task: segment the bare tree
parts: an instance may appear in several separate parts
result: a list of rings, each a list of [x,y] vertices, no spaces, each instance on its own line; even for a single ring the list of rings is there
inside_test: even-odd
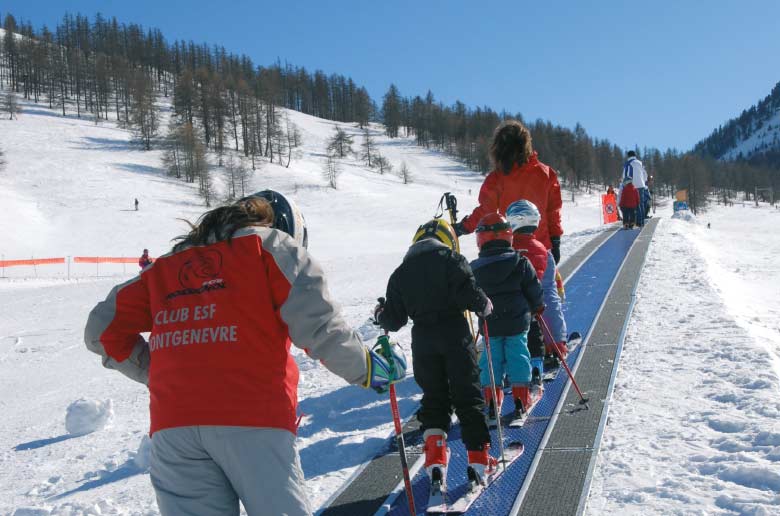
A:
[[[367,164],[370,169],[376,166],[376,155],[377,153],[375,140],[371,136],[369,128],[365,127],[363,130],[363,141],[361,144],[361,159]]]
[[[157,133],[159,126],[159,115],[154,100],[154,93],[151,80],[145,73],[138,71],[134,76],[131,85],[131,115],[130,119],[132,128],[138,137],[143,143],[146,150],[151,150],[151,141]]]
[[[378,152],[375,158],[374,157],[374,162],[380,174],[392,173],[393,167],[389,160],[380,154]]]
[[[210,167],[206,155],[206,150],[205,146],[200,140],[196,140],[193,155],[193,169],[199,182],[199,193],[204,200],[206,207],[210,207],[213,196],[213,184]]]
[[[402,180],[404,184],[412,183],[412,174],[405,161],[403,161],[399,170],[399,176]]]
[[[0,149],[0,171],[2,171],[6,163],[3,156],[4,156],[2,149]]]
[[[2,98],[2,110],[9,114],[9,120],[13,120],[20,111],[17,100],[16,95],[13,91],[9,89],[4,94]]]
[[[298,127],[285,113],[285,130],[287,142],[286,145],[288,154],[287,159],[286,168],[289,168],[290,163],[293,158],[299,159],[301,155],[299,148],[302,143],[302,137]]]
[[[335,155],[342,159],[348,155],[353,153],[352,145],[353,143],[353,137],[349,135],[339,126],[335,126],[335,133],[328,142],[327,150],[330,155]]]
[[[337,187],[337,181],[338,177],[341,173],[340,165],[338,161],[335,156],[328,155],[323,170],[323,175],[326,180],[331,188],[336,189]]]

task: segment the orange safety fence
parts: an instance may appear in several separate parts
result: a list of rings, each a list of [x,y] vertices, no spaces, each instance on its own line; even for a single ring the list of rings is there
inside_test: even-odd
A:
[[[54,264],[65,264],[65,258],[44,258],[36,259],[31,259],[7,260],[0,260],[0,267],[29,266],[45,265]]]
[[[73,263],[92,263],[96,264],[103,263],[138,263],[139,258],[125,257],[91,257],[77,256],[73,258]]]

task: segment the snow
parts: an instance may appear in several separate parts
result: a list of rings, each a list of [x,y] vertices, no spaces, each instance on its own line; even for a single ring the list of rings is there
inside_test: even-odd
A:
[[[82,399],[72,402],[67,408],[65,424],[66,431],[72,436],[76,437],[92,433],[101,430],[111,423],[114,416],[112,400],[109,399],[104,401]]]
[[[66,265],[5,268],[0,282],[0,423],[0,514],[105,514],[148,515],[159,514],[148,475],[148,392],[144,387],[102,367],[99,358],[85,349],[82,330],[89,310],[116,284],[137,272],[136,266],[72,264],[68,280]],[[20,101],[23,112],[16,121],[0,120],[0,138],[7,165],[0,177],[0,252],[4,259],[81,256],[137,256],[147,247],[153,256],[168,251],[173,237],[187,230],[180,218],[194,220],[205,210],[193,186],[163,175],[159,151],[144,152],[130,140],[129,133],[108,122],[96,124],[90,118],[62,117],[41,105]],[[379,295],[383,295],[388,277],[401,260],[418,225],[433,217],[443,192],[456,193],[462,216],[474,207],[482,178],[438,153],[419,148],[409,139],[386,139],[377,125],[370,128],[382,153],[398,168],[404,160],[414,175],[412,184],[404,185],[398,177],[367,170],[353,158],[345,160],[337,191],[327,187],[321,175],[326,140],[333,131],[334,123],[294,112],[287,113],[303,132],[303,153],[289,168],[266,164],[254,174],[250,191],[272,188],[291,196],[303,210],[309,229],[311,254],[325,267],[333,297],[341,303],[345,317],[370,343],[377,333],[366,321]],[[393,430],[388,398],[347,384],[299,351],[293,350],[301,371],[299,395],[302,420],[297,441],[313,507],[324,504],[364,462],[380,450]],[[598,196],[564,193],[564,258],[601,230]],[[68,434],[61,418],[69,404],[81,398],[112,401],[113,423],[86,436]],[[411,378],[397,386],[402,417],[413,415],[419,393]],[[470,259],[477,255],[474,236],[463,239],[463,251]],[[409,329],[396,336],[409,354]],[[355,137],[356,149],[360,140],[357,127],[343,125]],[[134,197],[140,200],[140,210],[133,210]]]
[[[588,514],[778,514],[780,483],[780,319],[779,210],[765,206],[714,207],[697,218],[661,220],[640,283],[636,306],[630,323],[588,505]],[[83,345],[83,327],[88,311],[116,284],[138,271],[135,266],[71,265],[69,280],[65,265],[5,268],[0,284],[0,428],[0,514],[76,516],[90,514],[159,515],[149,479],[148,391],[102,365]],[[115,124],[61,116],[39,105],[21,102],[24,111],[16,121],[0,120],[0,139],[8,164],[0,177],[1,234],[0,253],[6,259],[87,255],[137,256],[144,247],[159,255],[171,247],[170,239],[187,229],[179,218],[194,220],[204,209],[192,186],[165,176],[159,166],[160,151],[143,152]],[[404,160],[413,172],[415,182],[404,186],[398,177],[370,172],[352,157],[344,163],[338,190],[328,188],[321,176],[324,145],[335,123],[288,111],[304,135],[303,155],[288,168],[266,164],[252,177],[252,191],[271,187],[293,197],[304,211],[310,231],[310,251],[324,266],[334,298],[341,302],[345,317],[369,343],[377,332],[366,320],[389,275],[401,260],[416,226],[433,216],[443,191],[456,193],[462,215],[473,208],[482,178],[442,155],[416,147],[410,139],[386,139],[377,125],[370,128],[382,153],[398,168]],[[346,384],[302,353],[293,350],[301,371],[299,448],[312,504],[320,508],[385,442],[392,429],[388,398]],[[597,196],[564,193],[563,259],[602,229]],[[412,415],[419,396],[411,378],[397,386],[402,416]],[[75,400],[84,426],[75,429],[61,418]],[[463,252],[472,259],[476,253],[474,237],[463,238]],[[408,351],[408,328],[396,337]],[[358,129],[344,124],[347,131],[360,140]],[[141,210],[132,210],[137,196]]]
[[[780,353],[780,273],[776,260],[780,245],[775,231],[780,219],[780,211],[765,205],[758,207],[714,207],[694,220],[661,220],[650,248],[624,346],[607,423],[585,514],[778,514],[780,505],[780,410],[778,357]]]
[[[733,160],[741,157],[748,158],[755,153],[773,149],[777,149],[780,144],[780,108],[778,110],[761,123],[761,127],[752,131],[749,136],[736,144],[735,147],[727,151],[721,158],[724,160]]]

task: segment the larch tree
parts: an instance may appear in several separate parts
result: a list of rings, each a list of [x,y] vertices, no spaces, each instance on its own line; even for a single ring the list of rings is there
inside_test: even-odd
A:
[[[329,155],[334,155],[342,159],[354,152],[352,148],[353,142],[353,137],[345,132],[341,127],[335,125],[335,133],[328,142],[327,149]]]

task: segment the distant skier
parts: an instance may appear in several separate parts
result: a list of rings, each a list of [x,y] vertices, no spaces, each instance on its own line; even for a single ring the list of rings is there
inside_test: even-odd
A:
[[[350,383],[380,389],[405,375],[405,357],[396,349],[396,374],[391,375],[387,360],[366,348],[332,303],[321,267],[307,253],[304,219],[291,202],[276,192],[265,191],[205,213],[172,250],[132,280],[117,286],[90,313],[85,332],[86,347],[101,356],[103,364],[149,386],[152,446],[151,479],[162,515],[238,515],[240,500],[249,515],[311,515],[299,458],[295,443],[298,369],[289,349],[291,342]],[[151,331],[148,342],[141,336]]]
[[[636,152],[632,150],[627,152],[627,159],[623,167],[623,178],[624,184],[626,179],[630,179],[634,186],[637,190],[639,195],[639,202],[636,213],[636,224],[640,227],[644,226],[645,218],[645,208],[646,204],[649,199],[649,195],[646,185],[648,179],[648,175],[643,164],[636,156]]]
[[[148,249],[144,249],[142,254],[140,258],[139,259],[139,267],[142,269],[152,264],[152,260],[149,256],[149,252]]]
[[[619,202],[619,207],[623,213],[624,229],[633,229],[634,225],[638,224],[637,219],[637,212],[641,210],[640,206],[641,202],[639,192],[634,186],[631,179],[627,177],[624,182],[620,191]]]
[[[515,408],[515,417],[521,417],[530,409],[532,402],[531,386],[532,370],[527,338],[532,313],[542,313],[544,309],[542,288],[534,268],[528,259],[512,248],[513,231],[506,218],[495,212],[482,218],[476,229],[479,258],[470,263],[478,285],[490,298],[493,304],[493,314],[486,319],[490,341],[494,375],[499,386],[496,393],[499,399],[494,401],[488,369],[487,352],[480,355],[481,382],[488,407],[489,421],[500,418],[503,396],[502,382],[505,372],[510,382]]]
[[[479,378],[476,349],[464,311],[470,310],[484,317],[490,315],[493,306],[483,291],[476,286],[472,270],[464,257],[455,251],[456,237],[453,228],[443,219],[434,219],[419,227],[402,263],[392,274],[388,282],[385,304],[376,306],[375,317],[382,327],[389,331],[397,331],[412,318],[412,354],[415,380],[424,392],[417,416],[424,432],[425,468],[431,480],[431,492],[446,491],[448,455],[446,441],[451,422],[451,411],[453,406],[461,425],[463,442],[468,452],[468,476],[480,482],[497,464],[489,454],[490,436],[485,416]]]
[[[138,211],[139,207],[139,202],[137,198],[136,197],[134,202],[135,210],[136,211]]]
[[[536,231],[541,218],[539,211],[532,202],[522,199],[511,203],[507,209],[507,218],[513,230],[513,247],[531,262],[543,287],[545,308],[543,316],[553,335],[555,342],[548,345],[544,341],[541,329],[535,319],[531,321],[528,337],[528,346],[531,354],[532,386],[534,390],[543,390],[544,358],[546,354],[549,358],[548,362],[555,362],[556,353],[552,347],[555,346],[560,355],[565,358],[568,352],[567,341],[567,328],[563,310],[562,298],[557,287],[556,279],[558,275],[557,267],[552,256],[535,236]],[[544,287],[551,284],[556,287],[552,288]]]

